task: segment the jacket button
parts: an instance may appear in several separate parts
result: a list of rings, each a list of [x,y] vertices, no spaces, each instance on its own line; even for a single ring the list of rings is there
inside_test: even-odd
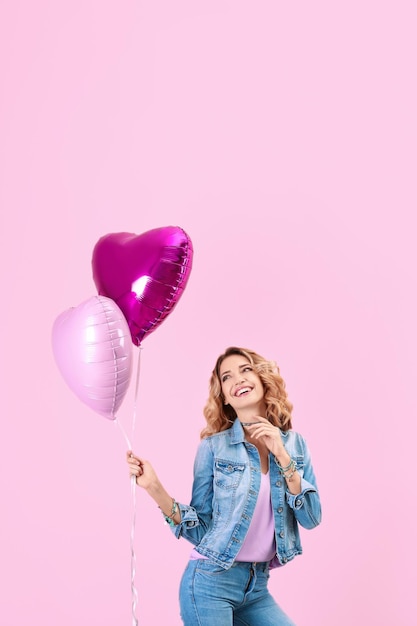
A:
[[[284,538],[284,533],[282,530],[279,534],[280,537],[283,538]]]
[[[283,509],[283,507],[280,507],[277,509],[278,513],[282,513]]]
[[[279,480],[279,481],[276,482],[276,486],[281,487],[282,483],[283,482]]]
[[[286,558],[288,557],[283,557],[282,561],[284,562],[282,563],[286,563],[288,559]]]
[[[301,505],[301,501],[302,500],[298,499],[295,501],[295,505],[297,506],[300,506]]]

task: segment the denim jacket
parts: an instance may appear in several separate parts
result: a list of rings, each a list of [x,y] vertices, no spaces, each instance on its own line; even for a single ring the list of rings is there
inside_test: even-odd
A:
[[[193,544],[198,552],[225,569],[230,568],[235,560],[247,533],[253,514],[260,486],[261,474],[260,457],[256,447],[246,441],[241,423],[236,419],[231,428],[203,439],[200,443],[194,463],[194,477],[191,504],[187,505],[180,503],[181,521],[178,525],[170,527],[177,538],[184,537]],[[307,529],[316,527],[321,522],[321,506],[314,473],[306,443],[300,434],[290,430],[281,432],[283,443],[288,453],[296,463],[297,470],[301,477],[301,492],[295,496],[286,489],[286,481],[281,475],[273,455],[269,454],[269,466],[272,508],[274,516],[277,554],[270,567],[286,564],[296,556],[302,553],[298,524]]]

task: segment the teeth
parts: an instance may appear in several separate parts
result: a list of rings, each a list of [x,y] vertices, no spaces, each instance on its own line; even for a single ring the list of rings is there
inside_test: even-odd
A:
[[[238,391],[236,395],[239,397],[244,393],[249,392],[251,390],[248,386],[247,388],[243,388]]]

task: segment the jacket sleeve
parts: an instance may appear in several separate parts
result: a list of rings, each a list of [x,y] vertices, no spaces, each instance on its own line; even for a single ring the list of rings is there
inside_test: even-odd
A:
[[[178,503],[181,513],[181,522],[177,525],[171,527],[172,532],[176,535],[177,538],[183,537],[195,545],[199,544],[201,540],[206,533],[211,523],[212,517],[213,483],[213,461],[214,457],[209,439],[203,439],[198,448],[194,464],[194,475],[192,491],[192,497],[190,505]]]
[[[311,456],[307,445],[304,439],[300,436],[301,444],[303,449],[304,465],[302,469],[301,488],[300,493],[295,495],[287,491],[286,498],[288,505],[293,509],[296,520],[303,527],[307,529],[311,529],[319,525],[321,521],[321,505],[314,471],[311,460]]]

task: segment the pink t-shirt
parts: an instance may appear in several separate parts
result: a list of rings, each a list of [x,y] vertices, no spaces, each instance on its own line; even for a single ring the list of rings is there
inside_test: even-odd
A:
[[[274,520],[271,502],[269,471],[266,475],[261,473],[261,482],[258,497],[250,525],[244,542],[237,556],[236,561],[253,562],[265,562],[269,561],[275,556],[276,552],[274,525]],[[189,559],[200,559],[208,558],[198,553],[197,549],[193,549]]]

